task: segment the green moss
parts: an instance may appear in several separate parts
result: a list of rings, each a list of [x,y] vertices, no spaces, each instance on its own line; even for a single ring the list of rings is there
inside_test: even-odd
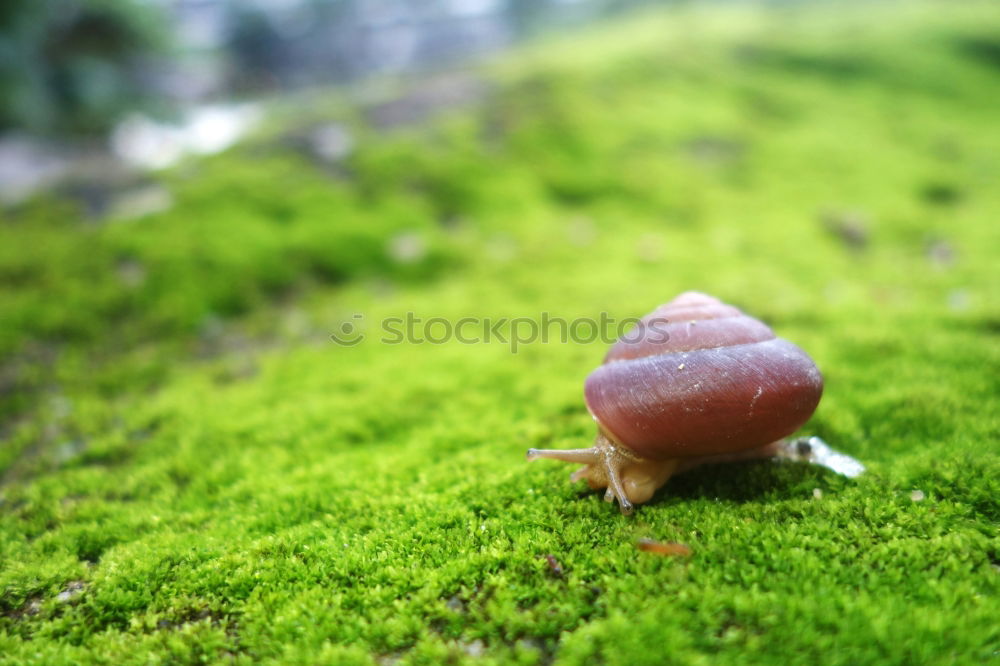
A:
[[[322,168],[272,136],[165,174],[174,208],[144,219],[94,225],[57,200],[35,201],[1,223],[3,447],[0,451],[0,654],[10,663],[269,661],[312,663],[969,663],[994,659],[1000,647],[1000,426],[996,251],[1000,244],[1000,134],[994,115],[999,74],[989,48],[1000,18],[988,3],[915,4],[827,9],[689,9],[654,14],[517,54],[485,73],[497,86],[480,108],[450,113],[422,126],[380,134],[355,123],[358,149],[339,169]],[[525,448],[584,446],[594,433],[580,393],[583,379],[605,353],[602,343],[458,344],[382,344],[380,321],[410,312],[422,318],[635,316],[691,287],[708,291],[763,318],[814,356],[828,381],[821,407],[805,428],[864,461],[870,471],[853,482],[805,465],[768,463],[707,468],[676,478],[631,520],[567,480],[568,467],[523,461]],[[657,558],[634,548],[639,537],[689,544],[691,559]],[[364,313],[365,341],[349,348],[329,340],[356,313]],[[142,281],[121,279],[122,262],[142,268]],[[391,250],[402,241],[417,259]]]

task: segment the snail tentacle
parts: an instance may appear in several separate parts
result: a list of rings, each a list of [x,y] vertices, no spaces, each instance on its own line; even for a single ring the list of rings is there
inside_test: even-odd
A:
[[[587,464],[596,463],[600,454],[595,446],[590,448],[561,450],[553,449],[528,449],[527,456],[528,461],[540,458],[548,458],[568,462],[573,462]]]
[[[591,488],[606,488],[604,500],[610,502],[617,500],[621,511],[624,515],[630,515],[634,509],[632,500],[645,501],[652,492],[647,493],[640,491],[641,497],[633,498],[637,490],[637,484],[628,474],[634,470],[644,469],[649,462],[639,458],[622,446],[609,439],[603,432],[599,432],[593,447],[585,449],[565,450],[550,450],[530,449],[527,453],[528,459],[548,458],[571,462],[584,463],[583,467],[572,473],[570,477],[571,481],[585,480]],[[657,466],[662,467],[664,463],[657,462]],[[672,464],[666,474],[673,470]]]
[[[634,510],[633,503],[629,500],[621,479],[621,465],[620,458],[616,457],[613,458],[609,456],[605,462],[605,471],[608,478],[608,490],[612,491],[618,502],[620,510],[623,515],[631,515]]]

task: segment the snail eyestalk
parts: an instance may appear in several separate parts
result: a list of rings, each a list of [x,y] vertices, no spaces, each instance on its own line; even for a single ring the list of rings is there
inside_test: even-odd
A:
[[[592,489],[606,488],[605,501],[617,500],[622,514],[629,515],[633,513],[635,503],[642,503],[650,499],[657,488],[663,485],[672,474],[677,465],[677,459],[659,461],[640,458],[624,447],[615,443],[601,431],[597,436],[594,446],[588,449],[562,450],[548,450],[530,449],[527,454],[528,459],[549,458],[567,462],[584,463],[583,467],[574,472],[570,477],[572,481],[585,480]]]
[[[556,449],[529,449],[527,453],[527,457],[529,461],[541,458],[547,458],[570,462],[589,464],[596,462],[598,458],[597,454],[596,447],[584,449],[554,450]]]

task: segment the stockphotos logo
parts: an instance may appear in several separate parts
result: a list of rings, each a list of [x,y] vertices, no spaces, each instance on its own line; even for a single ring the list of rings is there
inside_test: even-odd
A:
[[[636,318],[616,319],[604,312],[594,319],[589,317],[566,319],[543,312],[537,317],[464,317],[453,319],[438,316],[420,317],[411,311],[402,316],[384,318],[377,322],[378,343],[390,345],[409,344],[431,344],[438,345],[454,342],[462,344],[500,344],[509,346],[511,352],[516,354],[523,345],[551,342],[585,344],[597,342],[608,344],[618,341],[624,344],[661,344],[670,339],[667,329],[668,319],[655,318],[644,321]],[[330,337],[338,346],[353,347],[368,339],[365,315],[356,312],[349,320],[344,321]]]
[[[363,342],[366,336],[362,331],[364,320],[364,315],[359,313],[354,313],[350,320],[344,322],[340,325],[339,330],[331,334],[331,339],[337,344],[343,346],[351,347]]]

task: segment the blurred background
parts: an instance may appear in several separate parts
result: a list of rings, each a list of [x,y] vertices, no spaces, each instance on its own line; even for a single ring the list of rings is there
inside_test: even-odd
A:
[[[612,16],[652,0],[251,0],[9,0],[0,9],[0,201],[17,201],[71,169],[72,163],[109,147],[112,156],[141,167],[162,167],[173,163],[185,151],[210,152],[229,146],[257,117],[252,103],[280,94],[312,87],[355,82],[379,75],[417,75],[446,67],[460,67],[532,36],[571,28]]]

